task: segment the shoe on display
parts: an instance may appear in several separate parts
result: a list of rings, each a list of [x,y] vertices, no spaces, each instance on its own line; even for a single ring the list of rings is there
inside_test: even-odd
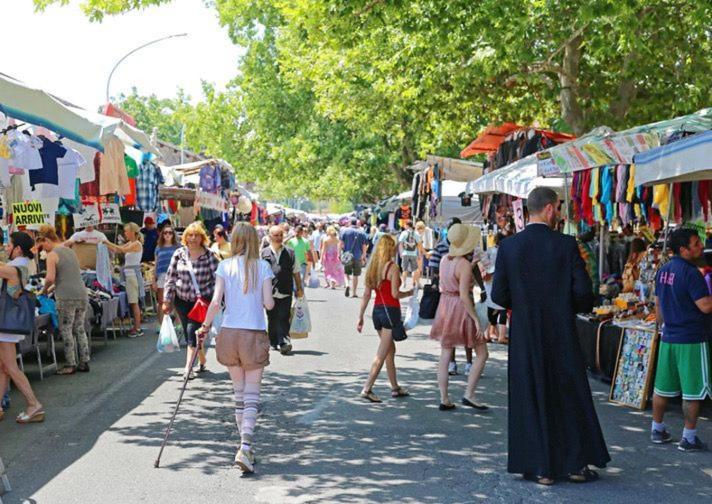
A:
[[[672,441],[671,434],[666,430],[661,431],[657,430],[652,430],[650,438],[652,443],[657,444],[662,444],[667,443]]]
[[[690,443],[686,438],[682,438],[678,445],[678,449],[681,451],[686,452],[707,451],[708,448],[706,443],[703,443],[696,435],[695,437],[694,443]]]
[[[457,366],[455,362],[450,362],[448,365],[448,374],[452,376],[457,375]]]

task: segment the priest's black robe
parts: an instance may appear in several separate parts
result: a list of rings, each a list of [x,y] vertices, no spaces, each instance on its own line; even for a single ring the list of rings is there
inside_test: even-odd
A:
[[[590,311],[593,304],[592,284],[574,238],[552,230],[545,224],[530,224],[521,232],[502,241],[498,251],[492,290],[492,300],[501,306],[512,309],[508,366],[508,472],[553,477],[565,476],[589,464],[603,468],[610,459],[594,407],[581,350],[576,336],[575,317],[576,312]]]

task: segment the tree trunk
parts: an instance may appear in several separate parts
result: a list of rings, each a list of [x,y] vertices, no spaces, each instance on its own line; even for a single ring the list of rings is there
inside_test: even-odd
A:
[[[575,135],[580,136],[585,132],[585,123],[582,110],[578,101],[578,84],[579,68],[582,51],[582,44],[583,38],[581,34],[569,40],[564,47],[564,51],[562,67],[563,71],[559,74],[560,84],[560,101],[562,117],[567,124],[571,127]]]

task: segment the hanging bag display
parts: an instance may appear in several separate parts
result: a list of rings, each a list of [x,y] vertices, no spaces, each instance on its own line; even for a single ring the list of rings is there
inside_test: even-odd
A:
[[[31,334],[34,326],[35,304],[35,298],[33,294],[25,290],[22,284],[22,274],[20,268],[15,267],[20,281],[18,292],[14,297],[7,292],[7,280],[2,281],[2,287],[0,291],[0,332],[12,334],[28,335]]]
[[[203,298],[200,291],[199,285],[197,281],[189,255],[187,257],[187,262],[188,268],[196,295],[196,301],[193,307],[188,314],[189,319],[202,324],[205,320],[209,304],[209,301]]]

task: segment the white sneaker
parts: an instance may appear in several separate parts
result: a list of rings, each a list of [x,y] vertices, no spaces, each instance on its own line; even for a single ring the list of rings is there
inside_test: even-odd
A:
[[[472,367],[472,363],[466,363],[465,370],[465,375],[468,377]]]
[[[455,362],[450,362],[448,365],[448,374],[451,375],[457,375],[457,366]]]
[[[254,472],[254,458],[251,452],[247,451],[247,452],[240,448],[236,455],[235,459],[235,463],[240,469],[244,473],[250,473]]]

